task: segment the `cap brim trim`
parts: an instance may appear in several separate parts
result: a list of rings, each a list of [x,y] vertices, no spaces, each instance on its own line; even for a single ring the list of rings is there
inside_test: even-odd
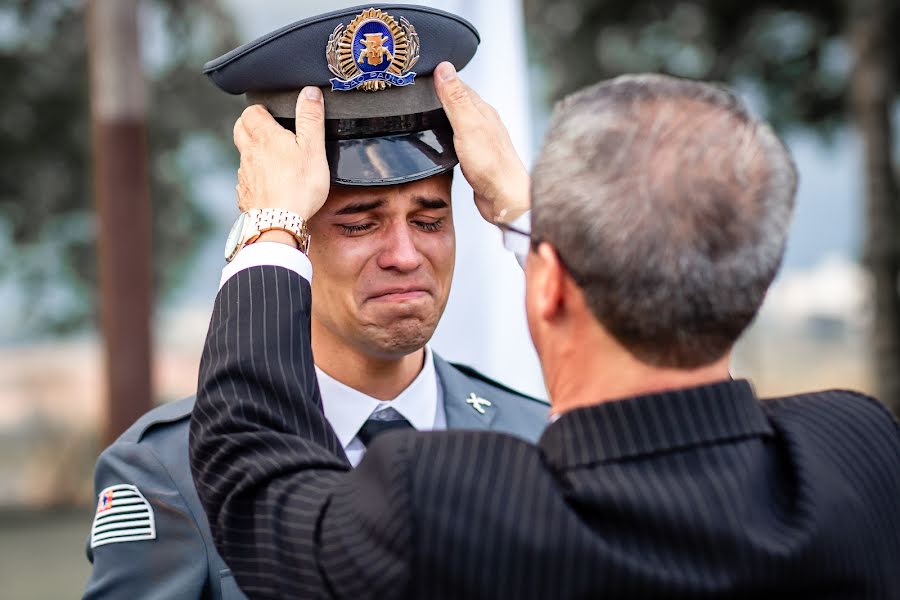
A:
[[[347,140],[326,140],[326,151],[332,181],[341,185],[370,186],[396,185],[415,181],[450,171],[459,163],[452,141],[453,135],[449,128],[437,128],[405,134]]]

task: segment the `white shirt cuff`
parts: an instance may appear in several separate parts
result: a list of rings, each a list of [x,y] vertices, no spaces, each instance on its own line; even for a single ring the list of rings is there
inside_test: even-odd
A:
[[[510,223],[511,226],[526,233],[530,233],[531,229],[531,219],[530,210],[521,215],[516,219]]]
[[[524,213],[519,217],[510,223],[511,226],[526,233],[531,233],[531,219],[530,210]],[[516,253],[515,254],[516,259],[522,269],[525,269],[527,255]]]
[[[220,289],[224,286],[225,282],[240,271],[256,266],[271,265],[284,267],[300,275],[311,282],[312,276],[312,266],[307,256],[300,251],[285,244],[274,242],[257,242],[241,249],[233,260],[223,268],[220,284]]]

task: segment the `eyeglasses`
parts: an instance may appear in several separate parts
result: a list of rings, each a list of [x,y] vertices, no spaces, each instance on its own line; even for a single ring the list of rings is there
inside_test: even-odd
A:
[[[515,254],[520,264],[524,267],[526,257],[531,250],[539,245],[542,241],[541,239],[534,237],[528,232],[509,225],[509,224],[499,222],[495,224],[502,230],[504,247]],[[579,286],[584,287],[586,279],[582,277],[571,269],[562,256],[559,255],[559,251],[554,247],[558,260],[562,266]]]
[[[536,246],[538,242],[532,239],[531,234],[508,224],[498,222],[497,225],[501,230],[503,235],[503,243],[505,248],[514,253],[521,262],[524,262],[525,258],[533,246]]]

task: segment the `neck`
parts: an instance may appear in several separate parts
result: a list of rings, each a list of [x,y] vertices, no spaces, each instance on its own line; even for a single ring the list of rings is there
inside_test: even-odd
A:
[[[681,369],[651,366],[640,361],[634,357],[609,335],[603,332],[586,335],[582,333],[577,337],[569,339],[579,343],[570,342],[556,351],[553,357],[548,356],[544,371],[554,414],[561,414],[567,411],[625,398],[665,391],[700,386],[729,379],[730,352],[712,364],[694,369]]]
[[[320,325],[313,318],[312,335],[312,345],[314,360],[317,367],[339,382],[371,397],[381,400],[393,400],[414,381],[423,368],[425,355],[425,349],[421,348],[407,355],[396,357],[373,356],[331,334],[325,327]]]

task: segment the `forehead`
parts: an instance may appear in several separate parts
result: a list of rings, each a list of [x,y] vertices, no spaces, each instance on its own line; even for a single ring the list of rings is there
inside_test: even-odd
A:
[[[452,177],[448,174],[442,174],[413,182],[392,186],[348,186],[332,184],[327,200],[324,206],[325,210],[336,210],[349,203],[377,200],[383,200],[389,203],[406,204],[422,198],[441,199],[450,203]]]

